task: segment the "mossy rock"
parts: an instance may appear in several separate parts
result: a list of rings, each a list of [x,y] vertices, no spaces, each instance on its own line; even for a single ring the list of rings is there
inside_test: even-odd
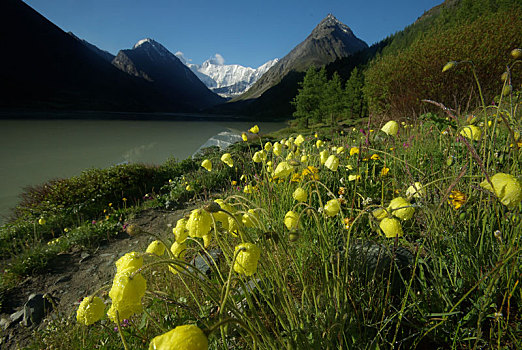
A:
[[[401,246],[387,245],[365,240],[357,240],[352,243],[348,252],[349,258],[349,270],[351,270],[361,283],[367,284],[371,282],[380,283],[384,285],[390,284],[392,294],[397,295],[401,294],[405,289],[412,275],[413,267],[415,260],[415,254],[408,249]]]

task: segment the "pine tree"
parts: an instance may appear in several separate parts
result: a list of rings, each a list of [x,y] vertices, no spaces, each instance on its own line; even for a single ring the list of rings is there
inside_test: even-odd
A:
[[[334,72],[333,76],[327,83],[321,102],[320,110],[321,114],[325,119],[324,121],[332,124],[330,125],[334,125],[337,119],[342,115],[345,108],[345,101],[343,92],[341,79],[338,73]]]
[[[345,90],[345,97],[347,114],[349,118],[360,117],[366,115],[367,111],[363,93],[364,79],[362,72],[355,67],[352,71],[350,77],[346,83]]]
[[[327,83],[326,72],[324,68],[319,71],[313,66],[308,69],[303,81],[299,84],[300,88],[297,95],[294,99],[292,103],[296,108],[296,111],[292,114],[297,119],[305,123],[307,127],[310,119],[316,122],[321,120],[320,107],[321,103]]]

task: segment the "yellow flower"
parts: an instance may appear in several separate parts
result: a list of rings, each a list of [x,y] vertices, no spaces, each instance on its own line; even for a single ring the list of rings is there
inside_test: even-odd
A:
[[[200,328],[195,325],[185,325],[181,326],[178,326],[168,332],[153,338],[149,346],[149,350],[207,350],[208,348],[208,341],[207,337]]]
[[[522,59],[522,49],[516,48],[511,51],[511,54],[512,58],[516,59],[517,60]]]
[[[314,134],[315,139],[316,138],[318,138],[318,134],[316,131]]]
[[[344,218],[343,221],[345,230],[346,229],[350,229],[350,228],[355,220],[354,218]]]
[[[522,186],[520,181],[515,177],[509,174],[501,173],[497,173],[490,178],[493,188],[491,185],[486,179],[479,185],[483,188],[494,193],[502,203],[510,209],[514,209],[518,205],[522,199]]]
[[[372,160],[379,160],[380,158],[381,157],[377,154],[373,154],[370,158]]]
[[[299,146],[305,141],[304,137],[300,134],[301,135],[298,135],[294,141],[294,143],[298,146]]]
[[[273,146],[271,142],[266,142],[264,146],[265,151],[267,151],[267,152],[271,150]]]
[[[361,176],[359,175],[349,175],[348,177],[348,181],[353,181],[360,180],[361,178]]]
[[[310,180],[319,180],[319,176],[318,174],[319,170],[315,167],[313,166],[309,166],[302,171],[302,176]]]
[[[140,233],[141,231],[138,225],[134,224],[129,224],[125,230],[130,236],[134,236]]]
[[[452,190],[450,196],[449,194],[449,198],[448,203],[452,205],[453,206],[455,210],[457,210],[465,204],[466,200],[466,196],[463,192],[456,190]]]
[[[258,215],[253,209],[249,209],[246,213],[243,214],[242,218],[242,222],[246,228],[251,228],[255,227],[259,219]]]
[[[330,155],[326,161],[324,165],[329,169],[334,172],[338,170],[337,169],[339,165],[339,159],[334,155]]]
[[[415,182],[414,185],[410,186],[406,191],[406,193],[407,197],[411,198],[412,197],[419,198],[425,195],[427,193],[426,192],[423,186],[420,182]]]
[[[476,141],[480,140],[481,135],[482,133],[480,128],[476,126],[472,125],[467,125],[460,131],[460,135],[461,135],[471,140],[475,140]]]
[[[288,177],[292,173],[294,169],[288,162],[285,161],[278,164],[274,172],[273,178],[284,178]]]
[[[175,259],[183,259],[186,253],[187,245],[185,241],[181,243],[178,242],[174,242],[171,246],[170,250]],[[181,267],[177,265],[173,264],[169,264],[169,271],[173,273],[173,274],[177,274],[181,269]],[[207,236],[202,236],[205,237]]]
[[[224,153],[221,157],[221,161],[228,165],[229,167],[233,167],[233,161],[232,157],[230,153]]]
[[[293,197],[296,201],[300,202],[304,202],[307,200],[308,196],[308,194],[306,190],[301,187],[298,187],[293,193]]]
[[[258,125],[255,125],[249,129],[249,132],[253,133],[251,134],[255,134],[259,133],[259,129]]]
[[[458,63],[459,62],[453,61],[449,61],[449,62],[445,64],[442,70],[442,72],[445,72],[454,68]]]
[[[143,263],[143,257],[140,253],[136,252],[129,252],[116,261],[115,265],[116,263],[117,272],[130,269],[133,271],[135,271],[142,267]]]
[[[201,166],[205,168],[206,170],[210,172],[212,169],[212,164],[210,160],[206,159],[202,162]]]
[[[204,244],[203,243],[204,247],[204,248],[208,248],[210,244],[212,236],[210,233],[206,235],[202,237]]]
[[[242,243],[235,247],[234,253],[237,254],[233,267],[235,272],[249,276],[253,275],[257,271],[257,267],[261,252],[261,250],[255,245],[251,243]]]
[[[44,218],[40,218],[38,221],[38,224],[41,225],[45,225],[46,221]]]
[[[228,232],[234,236],[235,237],[237,237],[237,233],[239,232],[239,225],[237,221],[241,221],[242,219],[241,215],[237,214],[235,214],[234,217],[228,216]]]
[[[291,182],[300,182],[302,181],[301,176],[301,174],[299,173],[293,173],[291,178],[290,181]]]
[[[277,143],[274,143],[273,148],[273,152],[276,156],[280,156],[282,152],[282,146],[279,142],[275,142]]]
[[[324,165],[329,156],[328,150],[324,150],[320,152],[320,161],[321,165]]]
[[[154,240],[156,241],[151,242],[147,248],[146,251],[147,253],[154,254],[158,256],[162,256],[164,253],[166,248],[164,244],[160,241],[158,240]]]
[[[308,160],[308,155],[302,155],[300,159],[301,164],[302,163],[306,163]]]
[[[192,211],[187,222],[186,227],[190,236],[193,237],[200,237],[200,238],[209,233],[212,227],[212,220],[209,213],[203,209],[199,208]]]
[[[246,133],[243,132],[241,136],[243,141],[246,141],[244,142],[248,141],[248,137]]]
[[[329,200],[324,207],[324,213],[328,216],[332,217],[338,214],[341,208],[340,205],[339,200],[335,199],[331,199],[333,200]]]
[[[142,311],[142,307],[141,300],[145,293],[146,289],[146,281],[140,273],[133,275],[134,271],[131,269],[127,269],[116,273],[109,295],[112,301],[112,305],[107,314],[113,322],[117,322],[116,311],[118,311],[120,320],[127,319],[134,314]]]
[[[249,184],[245,185],[245,186],[243,190],[244,193],[250,194],[254,193],[255,189],[255,187],[250,184]]]
[[[76,316],[77,322],[88,326],[100,320],[104,315],[105,305],[100,297],[90,296],[84,298],[80,304],[78,308]]]
[[[187,220],[183,218],[177,221],[176,225],[173,229],[173,233],[177,242],[184,242],[188,236],[188,231],[186,227]]]
[[[214,217],[215,221],[220,222],[222,226],[225,230],[229,228],[229,215],[222,211],[219,211],[212,213],[213,217]],[[225,210],[232,214],[235,213],[235,208],[230,205],[226,203],[221,199],[217,199],[213,202],[215,202],[219,205],[221,209]]]
[[[395,216],[403,220],[407,220],[412,218],[415,210],[411,205],[409,201],[402,197],[399,197],[392,199],[388,207],[388,210]],[[397,209],[400,208],[402,209]]]
[[[390,169],[391,168],[385,167],[384,167],[381,169],[380,176],[386,176],[388,173]]]
[[[299,215],[296,213],[292,211],[288,211],[285,216],[284,221],[284,223],[288,230],[292,231],[297,230],[299,225],[299,220],[298,222]]]
[[[373,210],[372,214],[377,220],[381,220],[387,217],[388,215],[388,213],[386,209],[382,208],[378,208],[378,209]]]
[[[394,136],[398,133],[399,125],[396,121],[390,120],[381,128],[381,132],[382,131],[388,135],[390,136]]]
[[[266,152],[263,150],[255,152],[253,158],[252,158],[254,162],[259,163],[264,162],[262,161],[266,160],[267,156]]]
[[[316,142],[316,147],[319,148],[322,146],[323,146],[324,142],[322,140],[318,139]]]
[[[189,192],[192,191],[192,186],[191,185],[187,185],[185,188],[185,190]]]
[[[181,259],[185,256],[187,247],[187,245],[185,241],[181,243],[175,242],[172,244],[170,249],[172,253],[175,258]]]
[[[393,238],[397,236],[402,236],[403,234],[402,228],[400,223],[398,219],[394,218],[390,218],[384,217],[381,221],[379,225],[380,228],[387,238]]]

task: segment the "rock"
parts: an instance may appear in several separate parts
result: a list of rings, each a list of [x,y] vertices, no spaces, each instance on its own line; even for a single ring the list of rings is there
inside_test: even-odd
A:
[[[222,249],[216,248],[200,254],[193,259],[192,264],[194,267],[209,277],[212,272],[215,261],[216,265],[222,257],[223,255]]]
[[[10,319],[11,323],[17,323],[21,321],[23,317],[24,313],[23,309],[22,309],[10,315]]]
[[[91,259],[91,255],[90,254],[86,252],[82,252],[80,258],[79,263],[81,263],[89,259],[90,257]]]
[[[372,281],[386,283],[390,279],[392,294],[398,295],[404,290],[405,284],[411,277],[412,270],[415,256],[411,251],[401,246],[395,247],[391,245],[389,246],[370,241],[357,240],[350,246],[349,253],[349,260],[351,268],[363,283],[368,283]],[[345,254],[341,252],[341,257]]]
[[[39,324],[48,312],[52,309],[53,305],[51,298],[48,294],[31,294],[28,299],[23,308],[23,317],[22,324],[27,327]]]
[[[71,280],[71,276],[69,275],[64,275],[59,278],[58,278],[54,284],[55,285],[61,283],[67,282]]]
[[[1,319],[0,320],[0,328],[3,330],[5,330],[9,328],[13,322],[12,322],[10,318],[3,318]]]

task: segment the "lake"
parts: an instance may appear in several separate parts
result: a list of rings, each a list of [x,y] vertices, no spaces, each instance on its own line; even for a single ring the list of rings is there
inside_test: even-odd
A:
[[[84,170],[91,168],[102,168],[125,162],[139,162],[149,164],[159,164],[172,157],[180,160],[189,157],[211,138],[220,133],[239,134],[252,126],[252,122],[222,121],[154,121],[104,120],[0,120],[0,223],[4,222],[10,208],[15,206],[24,187],[39,184],[51,179],[68,177],[78,175]],[[282,122],[266,123],[258,123],[262,133],[280,129],[286,125]]]

